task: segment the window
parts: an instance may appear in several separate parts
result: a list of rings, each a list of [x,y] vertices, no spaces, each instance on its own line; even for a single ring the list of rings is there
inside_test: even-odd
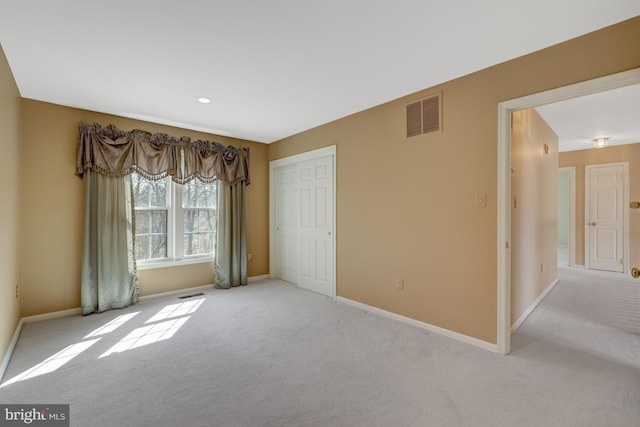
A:
[[[177,184],[169,178],[158,181],[150,181],[135,173],[131,175],[135,207],[135,247],[136,259],[141,266],[160,263],[164,265],[174,262],[185,263],[189,262],[208,261],[214,256],[216,216],[216,184],[206,184],[196,180],[184,185]]]

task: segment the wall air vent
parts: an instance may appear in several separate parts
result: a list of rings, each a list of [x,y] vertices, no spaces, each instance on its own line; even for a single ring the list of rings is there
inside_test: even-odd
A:
[[[442,132],[442,94],[441,92],[433,96],[406,105],[406,136],[411,137],[433,132]]]

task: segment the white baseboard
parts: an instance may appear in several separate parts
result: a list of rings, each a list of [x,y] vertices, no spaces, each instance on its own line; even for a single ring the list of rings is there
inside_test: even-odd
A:
[[[20,319],[16,327],[15,331],[3,358],[2,363],[0,366],[0,385],[5,373],[21,332],[24,323],[22,318]]]
[[[0,366],[0,384],[8,365],[22,330],[22,329],[25,324],[29,323],[58,318],[74,315],[81,314],[81,308],[73,308],[54,312],[24,317],[20,319],[14,333],[11,341],[6,351]]]
[[[639,283],[639,279],[634,279],[629,273],[625,273],[604,271],[591,269],[587,269],[584,265],[577,265],[572,267],[558,267],[560,271],[560,269],[582,275],[586,277],[620,281],[637,284]]]
[[[513,334],[541,302],[550,291],[559,283],[559,279],[557,277],[542,293],[531,305],[520,317],[511,327],[511,333]]]
[[[492,343],[465,335],[433,325],[410,318],[352,300],[338,296],[336,301],[379,315],[433,332],[480,348],[492,352],[499,353],[497,344]]]
[[[77,315],[82,313],[81,308],[75,308],[69,309],[53,312],[36,315],[24,317],[20,320],[24,323],[29,323],[41,321],[54,319],[73,315]]]
[[[177,290],[158,293],[142,296],[139,297],[139,300],[142,301],[164,297],[193,293],[200,292],[204,290],[213,289],[213,284],[199,286],[181,289]],[[264,279],[269,278],[269,275],[262,275],[256,276],[248,277],[248,283],[250,283]]]
[[[143,301],[155,299],[165,297],[178,295],[182,295],[182,294],[186,295],[199,292],[206,290],[213,289],[213,284],[204,285],[195,287],[186,288],[170,291],[141,296],[139,297],[139,301]]]

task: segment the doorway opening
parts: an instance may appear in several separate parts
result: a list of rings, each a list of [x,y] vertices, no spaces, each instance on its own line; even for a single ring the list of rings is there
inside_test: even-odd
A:
[[[560,101],[640,83],[640,69],[635,69],[556,89],[498,103],[498,223],[497,244],[498,252],[497,256],[498,282],[497,345],[499,353],[508,354],[511,349],[511,251],[510,247],[511,237],[511,113],[515,111],[539,106]]]
[[[575,183],[576,177],[576,168],[572,166],[568,167],[560,167],[558,170],[558,212],[557,216],[558,220],[557,238],[558,254],[558,267],[574,267],[576,263],[575,258],[575,251],[576,243],[575,228],[576,214],[575,210],[576,202],[576,187]]]

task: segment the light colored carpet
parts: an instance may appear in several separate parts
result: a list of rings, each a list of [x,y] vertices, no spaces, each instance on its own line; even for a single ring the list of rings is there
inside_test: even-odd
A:
[[[341,304],[278,280],[268,280],[232,290],[208,290],[203,297],[150,299],[130,308],[82,317],[76,316],[25,325],[0,389],[1,403],[70,403],[72,426],[533,426],[640,426],[640,284],[622,284],[581,280],[576,274],[561,271],[561,281],[514,335],[511,356],[502,356]],[[90,333],[119,317],[138,312],[115,330]],[[70,345],[79,344],[43,366],[38,365]]]

